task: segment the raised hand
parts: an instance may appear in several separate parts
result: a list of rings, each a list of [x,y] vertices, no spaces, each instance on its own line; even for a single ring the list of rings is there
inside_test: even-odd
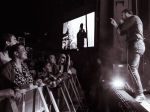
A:
[[[118,26],[116,22],[113,18],[109,18],[111,19],[111,24],[116,27],[118,27]]]

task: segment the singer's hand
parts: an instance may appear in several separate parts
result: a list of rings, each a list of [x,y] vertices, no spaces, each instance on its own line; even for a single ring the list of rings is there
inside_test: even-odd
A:
[[[111,19],[111,24],[116,27],[118,27],[118,26],[116,22],[113,18],[109,18]]]

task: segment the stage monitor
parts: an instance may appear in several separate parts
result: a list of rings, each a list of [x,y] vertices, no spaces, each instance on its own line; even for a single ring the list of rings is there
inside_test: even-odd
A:
[[[79,50],[90,47],[94,47],[94,43],[96,42],[94,42],[95,38],[94,40],[95,30],[95,12],[92,12],[87,14],[74,19],[63,23],[63,30],[62,45],[62,49],[64,50],[68,50],[75,49]]]

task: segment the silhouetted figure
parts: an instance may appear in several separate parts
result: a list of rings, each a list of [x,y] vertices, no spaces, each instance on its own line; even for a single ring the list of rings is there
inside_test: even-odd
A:
[[[79,49],[83,49],[84,47],[84,38],[86,38],[86,33],[84,29],[83,28],[83,23],[81,23],[80,26],[79,32],[77,34],[77,48]]]

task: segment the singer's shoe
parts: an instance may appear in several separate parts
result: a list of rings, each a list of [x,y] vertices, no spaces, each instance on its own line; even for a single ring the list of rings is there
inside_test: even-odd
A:
[[[147,98],[145,96],[144,94],[139,94],[141,95],[137,95],[135,99],[136,101],[140,103]]]

